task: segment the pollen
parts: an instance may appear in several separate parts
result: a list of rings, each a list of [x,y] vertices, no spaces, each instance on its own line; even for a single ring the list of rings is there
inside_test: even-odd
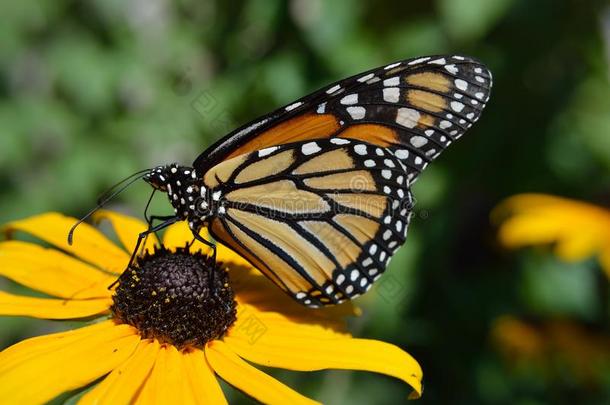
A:
[[[117,288],[113,297],[112,313],[118,322],[128,324],[137,328],[142,338],[153,338],[181,349],[193,347],[201,347],[208,341],[222,337],[236,319],[236,305],[227,272],[216,265],[211,258],[199,252],[191,252],[186,248],[180,248],[173,252],[161,246],[151,254],[147,253],[119,277]]]

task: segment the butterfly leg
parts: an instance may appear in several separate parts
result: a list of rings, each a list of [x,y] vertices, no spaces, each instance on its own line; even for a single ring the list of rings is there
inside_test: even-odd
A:
[[[135,259],[136,255],[139,250],[142,243],[150,233],[156,232],[180,220],[180,217],[172,216],[160,223],[155,226],[150,226],[146,231],[142,232],[138,235],[138,239],[135,247],[132,252],[131,256],[126,269],[129,269],[132,265]],[[109,289],[113,288],[118,282],[120,280],[117,278],[108,288]]]
[[[214,276],[216,260],[216,256],[217,252],[216,245],[209,241],[205,239],[195,230],[191,229],[192,232],[195,239],[204,244],[212,249],[212,262],[214,266],[210,272],[209,280],[209,284],[211,287],[211,292],[215,294],[214,285]]]

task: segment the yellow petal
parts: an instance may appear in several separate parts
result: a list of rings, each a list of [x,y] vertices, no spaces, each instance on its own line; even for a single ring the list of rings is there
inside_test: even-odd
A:
[[[0,315],[11,316],[26,316],[44,319],[69,319],[84,318],[104,313],[107,313],[112,301],[111,297],[83,300],[55,299],[37,298],[15,295],[0,291]]]
[[[166,231],[163,237],[163,241],[164,245],[171,248],[182,247],[194,240],[193,235],[185,221],[181,221],[169,227]],[[229,266],[237,266],[241,265],[249,267],[252,267],[245,259],[221,243],[215,242],[217,250],[217,260]],[[206,254],[210,254],[210,248],[204,244],[196,240],[192,246],[192,250],[200,250]],[[206,240],[213,241],[206,229],[202,229],[200,235]]]
[[[508,247],[555,243],[555,251],[558,256],[567,261],[581,260],[596,254],[603,256],[603,252],[610,240],[610,211],[587,203],[543,194],[524,194],[511,197],[500,204],[492,213],[492,220],[500,225],[498,232],[501,243]]]
[[[95,221],[99,221],[104,219],[110,221],[117,236],[124,247],[130,253],[134,250],[138,237],[139,233],[146,231],[148,227],[146,223],[138,219],[115,212],[107,210],[99,210],[94,216]],[[153,252],[155,246],[159,244],[158,240],[154,233],[148,235],[143,248]]]
[[[200,391],[204,388],[203,384],[207,381],[195,381],[196,386],[193,390],[189,374],[188,361],[185,354],[181,353],[172,345],[164,344],[161,348],[156,358],[153,369],[142,388],[135,402],[137,404],[158,404],[160,405],[174,403],[178,404],[195,405],[202,403],[221,403],[226,402],[217,382],[213,381],[215,385],[210,393],[212,395],[204,394],[205,398],[209,397],[212,401],[208,402],[199,402]],[[200,361],[205,362],[202,352],[198,351],[202,354],[199,357]]]
[[[0,242],[0,274],[18,283],[53,296],[72,299],[79,298],[83,299],[108,297],[110,293],[107,288],[114,278],[81,261],[54,249],[47,249],[31,243],[16,241]]]
[[[58,213],[47,213],[11,222],[2,228],[10,234],[15,231],[23,231],[75,255],[88,262],[96,265],[103,269],[117,274],[122,272],[126,267],[129,257],[126,252],[115,245],[101,233],[93,227],[85,223],[81,224],[74,233],[74,242],[71,247],[67,242],[67,236],[69,231],[76,219],[64,216]]]
[[[103,381],[81,398],[78,405],[89,404],[125,404],[132,403],[137,396],[140,389],[147,379],[152,368],[159,351],[160,346],[156,340],[140,340],[139,343],[132,356],[119,366],[114,369]]]
[[[263,403],[274,404],[315,404],[318,403],[300,394],[268,375],[253,367],[241,359],[226,345],[221,341],[212,341],[206,345],[205,351],[206,357],[212,367],[218,375],[230,384],[244,392],[255,399]]]
[[[183,360],[187,378],[194,397],[195,403],[200,404],[226,404],[227,402],[213,371],[210,367],[206,359],[203,351],[199,350],[193,350],[183,353]]]
[[[421,394],[422,371],[417,361],[404,351],[393,345],[379,341],[362,339],[354,339],[315,325],[305,325],[261,316],[256,322],[242,318],[241,324],[236,323],[224,338],[225,343],[236,353],[247,360],[266,366],[277,367],[294,370],[309,371],[325,369],[345,369],[371,371],[388,375],[401,379],[413,387],[417,396]],[[256,327],[251,325],[258,322]]]
[[[19,343],[0,353],[0,397],[3,403],[18,404],[44,403],[64,392],[85,386],[111,371],[131,356],[140,339],[134,332],[134,329],[126,325],[115,325],[111,320],[92,326],[66,332],[29,339]]]

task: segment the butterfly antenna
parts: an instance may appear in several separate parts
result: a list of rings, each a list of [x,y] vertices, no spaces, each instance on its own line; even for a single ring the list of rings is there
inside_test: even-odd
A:
[[[96,201],[98,205],[109,195],[118,187],[120,186],[134,177],[150,171],[150,169],[143,169],[145,170],[138,171],[126,177],[110,187],[99,196]]]
[[[97,211],[114,198],[130,186],[141,178],[145,176],[149,169],[140,171],[129,176],[115,185],[111,187],[109,191],[105,192],[100,199],[95,207],[92,209],[74,224],[71,228],[68,234],[67,240],[69,245],[73,245],[73,237],[75,229],[82,223],[90,217]],[[111,191],[123,184],[125,184],[117,190]],[[127,182],[126,184],[123,183]]]

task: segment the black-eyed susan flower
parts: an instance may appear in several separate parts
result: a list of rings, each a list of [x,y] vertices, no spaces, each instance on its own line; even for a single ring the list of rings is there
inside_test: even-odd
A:
[[[498,206],[492,214],[492,219],[500,225],[498,233],[500,241],[504,246],[511,248],[533,245],[553,244],[555,254],[564,261],[576,261],[592,257],[597,257],[607,276],[610,277],[610,210],[584,202],[543,194],[520,194],[507,199]]]
[[[81,328],[24,340],[0,352],[0,398],[3,403],[44,403],[65,392],[91,387],[78,401],[83,404],[94,403],[227,403],[216,376],[260,401],[267,403],[316,403],[249,364],[305,371],[333,368],[374,371],[401,379],[414,389],[414,396],[420,396],[422,372],[417,362],[400,348],[380,341],[353,338],[345,330],[345,317],[355,312],[350,305],[316,310],[308,309],[292,301],[241,258],[222,246],[218,247],[218,258],[223,267],[216,268],[203,252],[206,247],[197,244],[185,249],[192,238],[186,226],[178,224],[166,229],[161,246],[153,235],[146,242],[148,253],[139,257],[136,268],[123,272],[138,233],[144,229],[144,223],[107,210],[99,215],[110,221],[122,247],[117,246],[92,226],[85,225],[80,229],[73,246],[66,244],[66,234],[74,219],[50,213],[10,223],[3,228],[11,235],[22,231],[48,243],[51,247],[15,240],[0,242],[0,275],[48,296],[34,297],[0,292],[0,315],[62,320],[87,319],[90,323]],[[119,281],[112,291],[107,288],[119,276]]]

